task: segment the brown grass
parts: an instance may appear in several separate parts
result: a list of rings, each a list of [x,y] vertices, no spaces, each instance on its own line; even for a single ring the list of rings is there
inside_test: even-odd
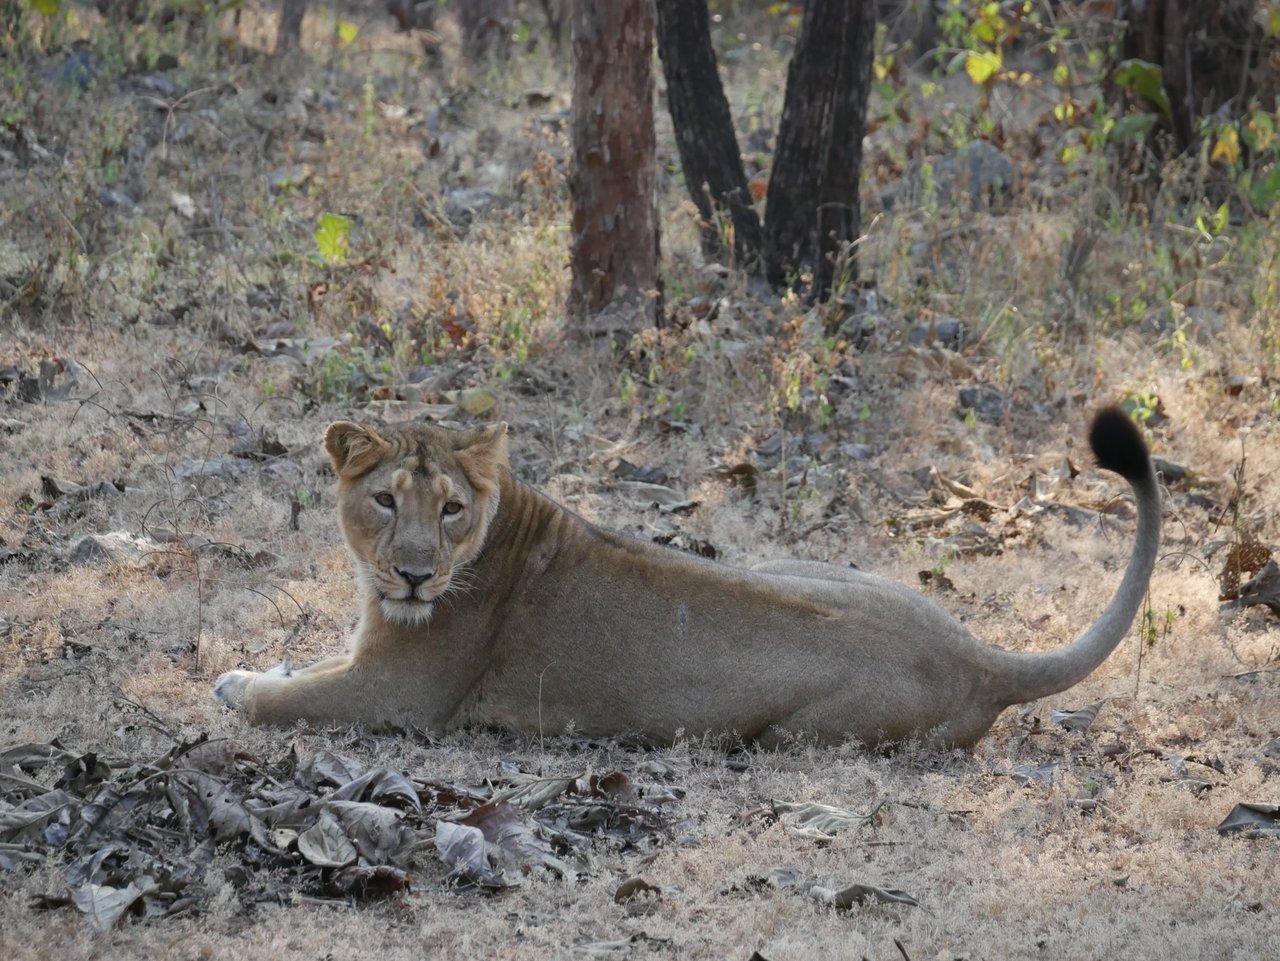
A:
[[[235,42],[104,27],[77,5],[78,27],[37,37],[5,64],[23,83],[1,103],[47,153],[0,155],[0,275],[16,292],[0,317],[0,365],[34,372],[41,357],[74,360],[80,381],[69,397],[28,404],[0,398],[0,447],[0,549],[16,554],[0,567],[0,746],[52,739],[120,761],[159,755],[178,737],[230,737],[264,758],[333,748],[431,779],[481,782],[507,764],[546,775],[638,769],[652,756],[673,766],[681,790],[661,846],[644,856],[601,844],[577,885],[534,875],[501,896],[451,891],[435,859],[423,857],[412,893],[391,903],[242,905],[219,856],[204,878],[211,896],[194,916],[92,934],[73,911],[33,912],[30,897],[63,889],[58,863],[0,876],[0,958],[612,957],[769,958],[1245,958],[1274,954],[1274,842],[1223,839],[1213,830],[1237,801],[1276,802],[1276,763],[1262,752],[1277,730],[1277,618],[1217,602],[1222,544],[1246,536],[1280,547],[1275,336],[1280,327],[1275,223],[1257,222],[1205,241],[1185,211],[1168,227],[1125,211],[1104,175],[1080,168],[1046,200],[1027,192],[1004,217],[900,210],[871,221],[861,263],[887,307],[866,350],[821,335],[826,314],[706,270],[679,183],[663,185],[668,298],[681,326],[591,356],[564,339],[567,233],[564,140],[538,116],[568,106],[566,80],[545,55],[517,55],[504,67],[422,64],[416,45],[371,17],[348,48],[314,15],[301,58],[283,66],[258,57],[272,18],[250,5]],[[539,744],[485,732],[452,733],[433,746],[344,732],[255,731],[211,703],[208,685],[224,668],[308,660],[340,648],[354,620],[353,597],[318,439],[331,418],[423,416],[469,386],[493,392],[493,416],[511,422],[517,471],[593,520],[648,536],[673,533],[709,540],[729,563],[798,555],[859,565],[914,583],[920,570],[943,570],[956,588],[939,599],[993,644],[1042,648],[1062,643],[1099,612],[1130,546],[1128,513],[1078,520],[1030,505],[1034,474],[1041,502],[1098,508],[1123,498],[1120,483],[1091,470],[1080,432],[1090,409],[1119,397],[1158,397],[1167,418],[1149,429],[1156,454],[1191,467],[1196,480],[1169,487],[1166,550],[1150,587],[1156,637],[1131,640],[1075,692],[1003,718],[973,754],[871,756],[853,746],[730,755],[696,736],[648,754],[615,745]],[[913,475],[934,466],[1002,509],[984,528],[1001,544],[998,556],[955,555],[964,529],[902,526],[912,512],[938,506]],[[772,801],[814,801],[865,812],[888,799],[873,825],[820,844],[753,812]],[[766,880],[784,866],[835,889],[856,882],[906,890],[923,904],[831,910]],[[662,467],[700,506],[669,516],[631,504],[613,483],[616,458]],[[729,91],[739,113],[774,117],[785,67],[768,44],[734,62]],[[84,533],[173,534],[160,551],[137,561],[80,566],[66,560]],[[155,38],[180,52],[182,99],[143,93],[123,70]],[[979,336],[958,357],[905,346],[908,328],[928,318],[961,317]],[[782,469],[763,459],[755,500],[708,473],[743,461],[780,429],[792,461]],[[78,94],[57,78],[72,35],[94,32],[101,65],[93,89]],[[312,231],[324,211],[356,215],[347,266],[317,263]],[[41,477],[123,481],[123,495],[43,508]],[[1009,417],[994,425],[956,416],[956,389],[988,382],[1012,401]],[[462,186],[494,190],[500,205],[463,231],[446,221],[445,198]],[[289,453],[268,461],[231,457],[238,423],[273,429]],[[264,323],[295,323],[301,347],[343,337],[337,349],[274,355]],[[1068,283],[1060,265],[1075,229],[1098,231],[1088,268]],[[1047,713],[1106,699],[1087,734],[1059,730]],[[662,889],[660,898],[616,905],[617,884],[636,874]],[[312,171],[302,188],[272,192],[267,174],[299,162]],[[1210,787],[1196,793],[1176,775],[1168,756],[1184,756]],[[246,565],[216,543],[277,555],[267,566]],[[1056,764],[1052,780],[1019,784],[1009,771]],[[102,187],[132,192],[136,214],[103,204]],[[1164,309],[1184,325],[1154,334],[1142,322]],[[900,156],[902,132],[885,128],[876,148]],[[551,105],[524,107],[523,90],[551,88]],[[174,210],[174,192],[193,198],[193,219]],[[851,459],[848,444],[870,444],[869,459]],[[1066,457],[1084,473],[1063,479]]]

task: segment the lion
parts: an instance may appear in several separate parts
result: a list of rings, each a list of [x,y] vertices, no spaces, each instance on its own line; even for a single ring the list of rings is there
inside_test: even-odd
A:
[[[1088,433],[1095,458],[1130,483],[1138,507],[1135,543],[1119,587],[1097,622],[1065,646],[1045,652],[1014,653],[982,642],[930,599],[885,577],[811,561],[777,561],[745,570],[598,527],[512,476],[505,423],[458,431],[425,424],[386,429],[342,421],[329,425],[323,441],[337,475],[337,515],[355,570],[363,611],[350,651],[299,670],[230,671],[216,680],[215,697],[259,724],[348,724],[439,732],[480,725],[528,735],[574,732],[589,736],[628,736],[655,745],[686,736],[724,735],[769,748],[796,738],[889,747],[913,740],[944,748],[974,746],[1005,707],[1064,691],[1094,671],[1125,636],[1144,597],[1160,540],[1161,496],[1148,450],[1136,425],[1112,407],[1097,414]]]

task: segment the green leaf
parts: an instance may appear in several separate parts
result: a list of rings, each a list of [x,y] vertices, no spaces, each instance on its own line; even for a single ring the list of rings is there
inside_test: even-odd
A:
[[[1160,65],[1137,59],[1131,59],[1121,62],[1113,73],[1113,82],[1120,86],[1134,91],[1157,106],[1165,116],[1171,116],[1171,104],[1163,86],[1163,69]]]
[[[965,57],[964,65],[966,73],[975,84],[980,86],[985,84],[993,78],[1000,70],[1002,66],[1002,56],[998,50],[989,52],[968,51]]]
[[[1130,114],[1117,120],[1109,132],[1109,139],[1113,141],[1122,141],[1129,140],[1138,141],[1143,140],[1159,118],[1155,113]]]
[[[348,247],[350,233],[353,225],[352,219],[338,214],[326,213],[321,217],[319,226],[314,235],[319,252],[327,264],[332,265],[342,262],[345,258]]]
[[[1221,234],[1228,224],[1229,218],[1229,204],[1225,202],[1219,206],[1215,212],[1214,221],[1214,234]]]
[[[358,35],[359,29],[358,25],[349,21],[341,20],[335,24],[340,45],[345,46],[352,44],[356,39]]]
[[[1267,211],[1280,200],[1280,165],[1272,167],[1265,178],[1260,178],[1253,183],[1249,191],[1250,201],[1255,208],[1263,211]]]
[[[59,12],[61,5],[61,0],[28,0],[31,7],[39,13],[47,17],[55,16]]]

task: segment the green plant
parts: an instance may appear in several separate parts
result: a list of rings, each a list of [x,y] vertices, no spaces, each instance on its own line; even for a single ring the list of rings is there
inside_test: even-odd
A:
[[[321,216],[319,225],[315,232],[314,237],[320,256],[326,265],[333,266],[343,263],[346,258],[353,223],[352,219],[338,214],[325,213]]]

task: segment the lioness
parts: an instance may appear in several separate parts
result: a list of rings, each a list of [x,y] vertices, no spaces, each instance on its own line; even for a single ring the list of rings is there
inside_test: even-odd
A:
[[[707,732],[730,734],[768,746],[790,735],[884,746],[914,738],[941,746],[971,746],[1005,707],[1065,690],[1093,672],[1125,635],[1144,596],[1159,543],[1160,495],[1148,451],[1137,428],[1122,412],[1108,408],[1091,424],[1090,443],[1099,463],[1130,481],[1137,503],[1137,540],[1118,590],[1096,624],[1064,647],[1042,653],[1012,653],[980,642],[935,603],[898,583],[850,569],[797,560],[741,570],[597,527],[514,478],[508,465],[506,424],[456,431],[425,424],[387,430],[338,421],[329,427],[323,441],[337,473],[338,515],[355,568],[364,608],[351,651],[300,670],[232,671],[216,680],[214,695],[258,723],[353,722],[443,730],[465,725],[488,725],[524,733],[625,734],[656,742]]]

